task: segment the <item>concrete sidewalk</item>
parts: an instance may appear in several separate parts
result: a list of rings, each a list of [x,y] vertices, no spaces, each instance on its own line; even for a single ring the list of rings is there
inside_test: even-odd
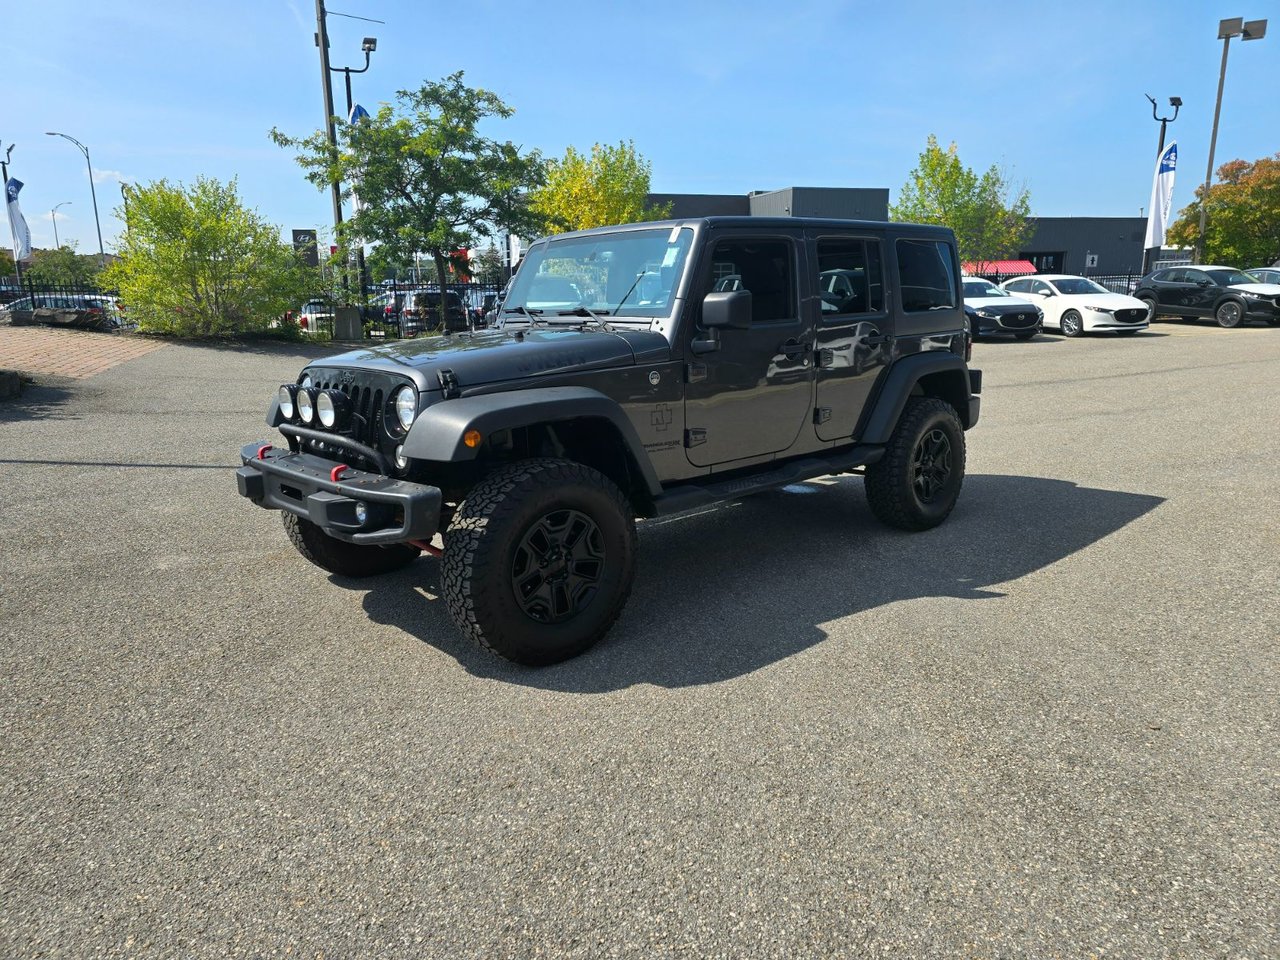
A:
[[[10,370],[30,375],[48,375],[78,379],[85,379],[126,362],[164,348],[169,344],[132,335],[56,329],[34,326],[0,327],[0,370]]]

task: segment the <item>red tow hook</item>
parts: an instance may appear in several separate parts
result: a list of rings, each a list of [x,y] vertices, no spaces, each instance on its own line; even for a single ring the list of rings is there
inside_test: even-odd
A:
[[[271,444],[265,444],[258,449],[256,456],[258,460],[264,460],[267,452],[274,448]]]
[[[352,469],[347,465],[343,464],[339,464],[332,468],[330,475],[331,481],[335,483],[339,482],[340,477],[343,472]]]
[[[442,550],[427,541],[421,540],[410,540],[406,542],[436,558],[441,558],[443,554]]]

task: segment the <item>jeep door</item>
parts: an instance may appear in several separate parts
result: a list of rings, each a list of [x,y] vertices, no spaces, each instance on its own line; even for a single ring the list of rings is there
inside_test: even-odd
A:
[[[810,268],[818,295],[809,299],[815,316],[816,397],[813,418],[815,432],[821,440],[851,439],[877,377],[888,361],[892,345],[892,326],[886,303],[883,270],[883,249],[880,239],[872,235],[835,234],[812,231],[808,238]]]
[[[686,455],[695,466],[710,466],[781,452],[792,446],[811,415],[813,396],[813,322],[801,314],[799,292],[800,265],[806,260],[798,231],[791,234],[781,232],[764,237],[758,233],[726,234],[710,240],[698,268],[691,311],[694,322],[687,324],[683,339],[688,362],[686,392]],[[710,292],[748,290],[752,296],[749,328],[714,330],[715,349],[695,348],[693,341],[707,342],[709,333],[700,327],[702,298]]]

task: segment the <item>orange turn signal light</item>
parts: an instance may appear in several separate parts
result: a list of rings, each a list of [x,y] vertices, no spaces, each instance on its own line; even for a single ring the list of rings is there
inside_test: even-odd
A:
[[[470,448],[477,448],[481,443],[483,438],[481,433],[476,430],[469,430],[464,435],[463,439],[466,446]]]

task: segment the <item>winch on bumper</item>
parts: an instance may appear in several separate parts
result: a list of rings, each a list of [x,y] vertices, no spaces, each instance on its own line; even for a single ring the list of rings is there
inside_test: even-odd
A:
[[[317,525],[332,537],[357,544],[377,545],[429,539],[438,531],[442,498],[440,488],[399,480],[375,473],[364,472],[315,455],[278,450],[265,442],[242,446],[241,458],[244,465],[236,472],[239,493],[264,508],[286,510]]]

